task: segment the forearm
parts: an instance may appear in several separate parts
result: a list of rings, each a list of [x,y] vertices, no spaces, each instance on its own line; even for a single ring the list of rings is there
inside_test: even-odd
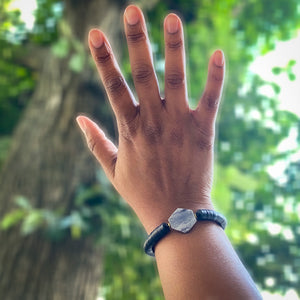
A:
[[[173,231],[160,241],[155,248],[155,254],[158,268],[164,292],[165,298],[174,300],[179,299],[240,299],[262,299],[254,283],[243,265],[232,247],[222,228],[212,222],[198,222],[189,234],[184,234]]]

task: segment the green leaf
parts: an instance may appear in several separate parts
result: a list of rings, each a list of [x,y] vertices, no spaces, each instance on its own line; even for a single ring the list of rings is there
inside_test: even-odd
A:
[[[82,233],[82,229],[81,227],[76,225],[72,225],[70,229],[71,229],[71,235],[73,239],[78,239],[80,238]]]
[[[21,228],[21,232],[23,235],[27,235],[37,230],[43,222],[44,219],[41,211],[39,210],[34,210],[27,214],[27,215],[24,219]]]
[[[296,60],[290,60],[288,63],[288,67],[292,67],[292,66],[296,65]]]
[[[63,229],[70,228],[70,230],[72,238],[77,239],[81,237],[82,233],[82,231],[86,229],[87,227],[86,223],[85,223],[80,214],[78,211],[73,211],[71,214],[65,217],[60,220],[60,228]]]
[[[51,49],[54,55],[60,58],[63,58],[67,56],[69,52],[70,48],[70,46],[68,40],[65,38],[61,38],[53,45]]]
[[[18,209],[16,209],[5,215],[1,222],[0,228],[5,230],[15,225],[20,222],[23,218],[25,214],[24,210]]]
[[[31,210],[32,208],[32,207],[28,199],[22,196],[17,196],[15,199],[15,201],[16,205],[25,210]]]
[[[272,83],[272,87],[275,93],[278,94],[280,93],[281,89],[281,88],[278,84],[274,83]]]
[[[292,73],[288,73],[289,80],[293,81],[296,80],[296,75]]]
[[[77,53],[73,55],[72,55],[69,61],[69,67],[72,71],[77,72],[81,72],[83,70],[85,59],[84,60],[84,55]]]
[[[282,72],[282,68],[278,67],[273,67],[272,69],[272,73],[276,75],[278,75]]]
[[[60,220],[59,225],[59,227],[62,229],[70,228],[73,221],[72,217],[73,216],[69,215],[64,217]]]

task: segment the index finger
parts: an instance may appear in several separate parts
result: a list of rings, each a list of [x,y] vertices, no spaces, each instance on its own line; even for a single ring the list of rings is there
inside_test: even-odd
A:
[[[137,109],[137,105],[131,92],[120,70],[107,39],[101,31],[96,29],[92,29],[89,34],[89,44],[91,52],[99,74],[103,83],[105,89],[107,93],[113,110],[117,118],[117,119],[121,119],[132,120],[136,115]]]

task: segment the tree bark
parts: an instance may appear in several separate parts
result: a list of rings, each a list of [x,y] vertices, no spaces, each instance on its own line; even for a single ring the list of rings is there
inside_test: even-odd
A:
[[[97,165],[85,147],[75,121],[76,115],[80,112],[85,112],[107,124],[111,120],[107,113],[105,97],[92,64],[87,63],[81,72],[73,72],[69,67],[69,57],[58,58],[48,49],[45,53],[39,74],[39,79],[32,99],[13,137],[13,144],[9,156],[2,169],[0,176],[0,219],[14,207],[14,199],[17,194],[27,198],[34,208],[62,209],[67,214],[74,206],[74,201],[79,185],[89,186],[95,182],[95,173]],[[12,300],[55,299],[55,300],[66,299],[95,299],[101,275],[101,249],[96,247],[91,239],[72,240],[70,237],[60,242],[47,240],[37,233],[22,238],[17,228],[0,232],[0,298]],[[87,47],[87,32],[93,26],[101,27],[110,37],[115,47],[119,39],[120,31],[121,3],[109,0],[96,1],[66,0],[64,21],[70,29],[72,39],[76,40],[85,47],[86,56],[90,56]]]

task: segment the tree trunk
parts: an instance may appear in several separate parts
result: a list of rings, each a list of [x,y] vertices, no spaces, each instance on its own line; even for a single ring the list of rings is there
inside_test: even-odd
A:
[[[85,147],[75,121],[76,115],[80,112],[88,113],[107,123],[108,118],[105,98],[92,65],[87,63],[81,72],[73,72],[69,67],[69,57],[61,58],[55,57],[49,48],[41,66],[40,76],[32,99],[14,135],[12,148],[0,175],[0,219],[14,207],[14,197],[20,194],[30,201],[33,207],[53,209],[61,209],[67,213],[74,207],[74,200],[79,184],[88,186],[94,183],[97,165]],[[23,238],[16,228],[0,232],[0,298],[10,300],[59,299],[88,299],[95,300],[101,273],[101,249],[97,248],[90,239],[73,240],[69,237],[59,242],[47,240],[37,233]],[[121,8],[119,3],[109,0],[91,0],[87,1],[75,0],[66,0],[64,21],[72,34],[72,38],[85,47],[86,57],[90,56],[87,47],[87,31],[93,26],[101,27],[115,42],[119,41]]]

